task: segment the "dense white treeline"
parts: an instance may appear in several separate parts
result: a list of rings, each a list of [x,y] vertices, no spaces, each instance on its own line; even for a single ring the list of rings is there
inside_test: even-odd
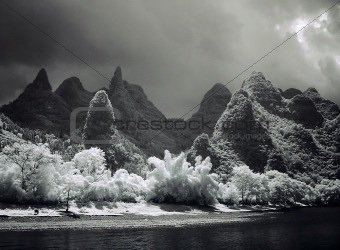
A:
[[[269,171],[265,173],[255,173],[246,166],[234,166],[230,179],[222,182],[220,176],[215,173],[211,173],[211,164],[208,156],[205,160],[198,156],[194,166],[187,162],[184,152],[178,156],[173,156],[166,150],[164,160],[154,157],[148,158],[148,165],[139,175],[131,173],[124,169],[119,169],[113,173],[107,168],[104,152],[98,148],[86,149],[78,153],[69,161],[64,161],[60,155],[51,153],[46,144],[20,143],[14,143],[3,148],[0,154],[0,201],[12,203],[62,203],[68,200],[83,201],[117,201],[132,202],[147,201],[188,204],[211,205],[219,202],[227,204],[293,204],[297,203],[312,204],[334,204],[340,201],[340,180],[324,180],[318,185],[310,186],[303,182],[291,178],[286,174],[275,171]]]

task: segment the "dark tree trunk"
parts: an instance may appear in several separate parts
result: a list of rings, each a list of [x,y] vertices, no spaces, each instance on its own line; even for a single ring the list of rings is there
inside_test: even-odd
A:
[[[67,205],[66,212],[69,212],[69,196],[70,190],[68,190],[67,202],[66,207]]]

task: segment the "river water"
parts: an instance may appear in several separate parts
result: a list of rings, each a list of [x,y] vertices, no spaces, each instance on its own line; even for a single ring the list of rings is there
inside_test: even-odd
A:
[[[214,225],[208,225],[142,229],[97,229],[93,230],[87,229],[81,230],[77,229],[20,231],[8,231],[0,232],[0,249],[165,249],[186,249],[263,249],[267,250],[276,249],[340,249],[340,208],[304,208],[287,212],[273,213],[265,213],[243,221]]]

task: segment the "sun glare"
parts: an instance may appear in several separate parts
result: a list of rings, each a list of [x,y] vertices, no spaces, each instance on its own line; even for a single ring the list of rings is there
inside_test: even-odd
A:
[[[335,58],[336,63],[339,65],[340,65],[340,55],[336,55]]]
[[[304,43],[305,40],[303,34],[302,29],[308,24],[307,20],[306,20],[302,18],[297,18],[299,19],[294,20],[292,24],[291,25],[290,30],[293,32],[300,32],[297,35],[297,39],[299,43]]]
[[[296,19],[292,24],[291,27],[292,31],[297,32],[299,31],[308,24],[307,20],[300,18]]]

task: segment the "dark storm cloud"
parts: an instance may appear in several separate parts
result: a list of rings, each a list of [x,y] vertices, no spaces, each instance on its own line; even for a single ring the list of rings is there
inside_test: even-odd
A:
[[[7,8],[1,5],[0,11],[1,17],[0,29],[2,34],[0,42],[2,53],[0,60],[1,65],[16,64],[25,64],[33,66],[40,66],[43,64],[50,64],[58,60],[63,60],[68,59],[64,54],[62,49],[54,43],[47,37],[26,21]],[[64,33],[61,31],[71,34],[70,26],[64,16],[62,18],[62,9],[57,4],[51,8],[47,5],[41,4],[37,1],[33,1],[28,4],[23,4],[22,1],[6,1],[10,6],[22,14],[26,18],[40,27],[59,40],[62,40]],[[79,33],[75,36],[79,38]],[[69,42],[73,42],[71,38]]]
[[[26,74],[23,73],[20,69],[16,67],[12,68],[5,68],[0,66],[1,85],[0,86],[0,101],[3,103],[7,103],[12,100],[13,93],[16,96],[20,94],[22,90],[26,87],[27,81],[28,80]]]
[[[5,1],[11,6],[105,75],[110,78],[117,64],[123,67],[124,78],[143,87],[150,100],[165,113],[169,116],[180,116],[200,102],[205,92],[216,82],[225,83],[278,44],[292,32],[291,27],[292,23],[299,18],[311,19],[335,2],[330,0],[322,1],[313,0],[289,1],[250,0],[230,1],[189,0],[161,1],[155,0],[133,1],[90,1],[34,1]],[[6,8],[1,5],[0,12],[0,46],[1,50],[0,63],[1,70],[0,81],[1,87],[0,104],[14,98],[26,84],[32,81],[39,68],[46,67],[54,89],[66,78],[74,75],[79,77],[86,87],[92,91],[104,86],[108,86],[108,82],[33,27]],[[334,11],[325,24],[328,34],[320,34],[320,30],[312,29],[303,34],[308,41],[309,48],[320,48],[328,54],[316,53],[310,58],[304,44],[295,39],[256,66],[255,70],[261,71],[275,84],[282,88],[299,86],[302,90],[312,86],[323,89],[322,95],[335,99],[334,90],[328,91],[336,82],[336,70],[338,66],[335,60],[333,65],[324,62],[327,55],[339,48],[339,25]],[[248,73],[229,85],[231,90],[237,89]]]

